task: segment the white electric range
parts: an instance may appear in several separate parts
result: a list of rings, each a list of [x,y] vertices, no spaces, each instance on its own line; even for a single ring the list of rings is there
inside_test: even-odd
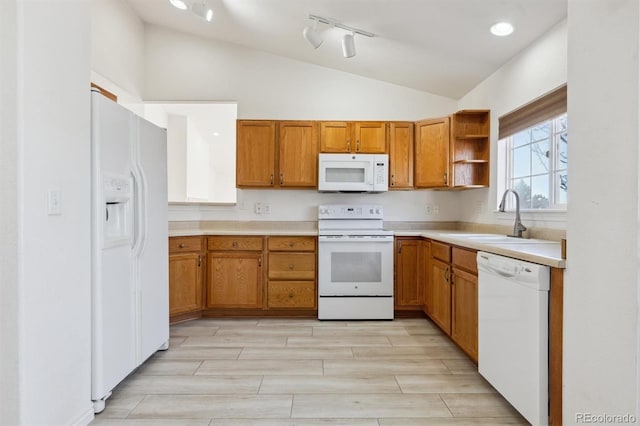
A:
[[[380,319],[389,320],[394,318],[393,285],[393,240],[393,231],[383,230],[383,208],[379,205],[359,205],[335,204],[333,205],[319,205],[318,210],[319,246],[318,251],[318,318],[322,320],[357,319],[365,320]]]

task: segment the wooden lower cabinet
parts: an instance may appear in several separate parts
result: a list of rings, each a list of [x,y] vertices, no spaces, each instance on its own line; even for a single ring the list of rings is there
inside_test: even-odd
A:
[[[316,237],[306,236],[300,236],[284,237],[279,236],[275,237],[268,237],[268,265],[267,300],[266,309],[301,310],[317,310],[317,274]]]
[[[397,237],[395,240],[396,251],[395,262],[395,287],[394,308],[397,310],[422,310],[423,304],[423,287],[418,279],[418,273],[421,239],[412,237]]]
[[[478,360],[478,276],[453,267],[453,274],[452,297],[452,310],[451,337],[476,363]]]
[[[224,253],[210,252],[207,258],[207,308],[262,308],[263,304],[262,295],[263,257],[262,253]]]
[[[449,264],[434,258],[432,254],[430,269],[431,271],[430,277],[431,297],[431,304],[430,317],[446,334],[451,335],[451,299],[450,268]]]
[[[169,314],[171,323],[186,319],[199,317],[203,306],[203,281],[204,261],[202,253],[202,237],[174,237],[169,239]]]

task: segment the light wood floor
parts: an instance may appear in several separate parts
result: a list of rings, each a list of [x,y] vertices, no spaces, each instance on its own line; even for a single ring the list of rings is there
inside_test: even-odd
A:
[[[283,319],[200,319],[171,327],[171,349],[156,354],[136,372],[120,384],[92,425],[210,425],[274,426],[287,425],[411,426],[416,425],[499,425],[527,423],[478,373],[475,365],[429,321],[424,319],[402,319],[385,322],[295,320]]]

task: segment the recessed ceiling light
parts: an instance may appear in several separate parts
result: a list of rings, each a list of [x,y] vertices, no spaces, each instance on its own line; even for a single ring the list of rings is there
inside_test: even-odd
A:
[[[181,10],[187,10],[187,6],[185,2],[182,0],[169,0],[170,3],[175,7]]]
[[[490,29],[491,33],[497,36],[506,36],[511,34],[514,30],[514,29],[513,25],[507,22],[499,22],[493,25],[492,25]]]

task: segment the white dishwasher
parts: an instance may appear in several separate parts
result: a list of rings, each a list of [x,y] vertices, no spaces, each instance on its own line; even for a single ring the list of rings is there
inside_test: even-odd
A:
[[[550,276],[549,267],[478,251],[477,257],[478,271],[478,368],[481,375],[497,390],[534,426],[548,424],[548,300]]]

